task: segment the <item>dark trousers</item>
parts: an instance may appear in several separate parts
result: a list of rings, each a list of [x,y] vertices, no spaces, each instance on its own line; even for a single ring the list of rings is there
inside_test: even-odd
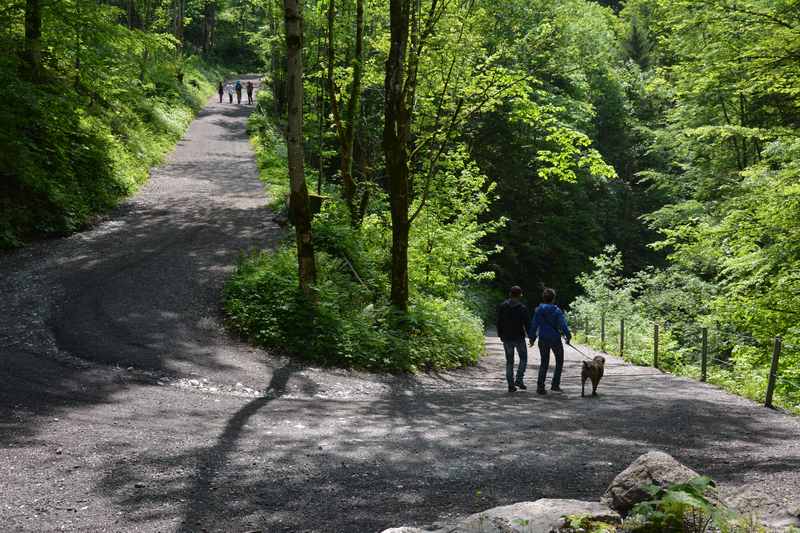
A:
[[[564,353],[563,346],[560,339],[554,342],[546,341],[539,339],[539,349],[541,358],[539,371],[538,375],[537,386],[539,390],[544,390],[548,368],[549,368],[550,352],[552,350],[555,357],[556,363],[551,383],[551,388],[560,388],[560,381],[563,367],[564,357]]]
[[[219,102],[222,103],[223,97],[223,93],[221,92],[217,93],[219,94]]]
[[[248,104],[252,104],[252,91],[249,91],[247,92]]]
[[[503,341],[503,343],[506,359],[506,377],[509,386],[519,383],[523,383],[524,374],[527,363],[527,346],[524,338],[519,340]],[[514,354],[515,348],[519,356],[519,366],[516,375],[516,381],[514,378]]]

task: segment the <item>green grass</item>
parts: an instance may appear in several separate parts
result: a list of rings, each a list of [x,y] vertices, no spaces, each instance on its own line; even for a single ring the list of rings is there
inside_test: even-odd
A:
[[[13,248],[38,237],[69,234],[86,226],[97,215],[109,209],[134,192],[147,180],[150,168],[161,162],[214,91],[214,81],[222,77],[222,72],[194,57],[184,62],[184,84],[168,77],[157,84],[145,84],[138,90],[119,94],[112,98],[77,88],[64,80],[52,79],[46,83],[33,84],[13,75],[7,84],[0,85],[0,100],[18,102],[0,110],[0,122],[4,126],[0,136],[0,226],[0,248]],[[27,94],[27,98],[15,99],[18,94]],[[11,66],[0,64],[0,70]]]

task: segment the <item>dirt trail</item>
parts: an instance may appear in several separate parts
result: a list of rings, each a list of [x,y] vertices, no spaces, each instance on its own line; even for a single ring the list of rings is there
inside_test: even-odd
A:
[[[9,531],[215,531],[368,532],[399,524],[429,524],[497,505],[545,497],[596,498],[618,471],[647,449],[660,449],[719,481],[724,492],[749,509],[768,514],[800,500],[800,419],[762,408],[707,385],[610,360],[598,398],[580,399],[579,354],[568,349],[562,395],[506,394],[503,376],[503,358],[497,338],[487,337],[488,355],[474,368],[418,377],[384,376],[309,367],[250,347],[227,335],[221,326],[220,289],[241,250],[272,245],[280,233],[271,223],[244,128],[250,107],[211,102],[143,190],[93,230],[68,238],[40,243],[23,251],[0,256],[0,530]],[[537,357],[531,355],[528,382],[534,381]]]

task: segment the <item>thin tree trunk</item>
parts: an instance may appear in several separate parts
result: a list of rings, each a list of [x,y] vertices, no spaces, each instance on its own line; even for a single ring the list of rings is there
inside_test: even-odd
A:
[[[350,60],[353,72],[351,81],[350,94],[344,116],[340,112],[336,86],[334,78],[335,49],[334,44],[334,0],[329,0],[327,16],[328,28],[328,53],[327,64],[329,96],[334,123],[339,141],[340,171],[342,182],[344,199],[351,217],[351,224],[355,227],[360,223],[359,210],[355,200],[357,188],[353,173],[353,154],[357,122],[360,109],[361,90],[363,70],[363,55],[364,11],[363,0],[356,0],[356,28],[354,57]]]
[[[318,124],[319,128],[318,135],[318,168],[317,193],[318,196],[322,194],[322,186],[324,170],[324,160],[323,156],[324,146],[324,126],[325,104],[325,83],[321,75],[319,79],[318,96]],[[317,64],[321,67],[322,63],[321,52],[323,44],[321,29],[318,36],[317,51]]]
[[[339,100],[334,75],[335,52],[334,29],[335,0],[329,0],[327,14],[327,75],[329,98],[332,116],[337,135],[340,155],[340,175],[342,182],[342,190],[345,203],[352,217],[354,206],[355,185],[352,181],[352,175],[346,171],[345,154],[345,147],[346,143],[344,126],[342,122],[343,118],[339,106]]]
[[[208,53],[209,45],[210,26],[209,21],[209,12],[212,5],[208,2],[204,4],[203,13],[202,40],[202,52],[204,55]]]
[[[175,32],[175,36],[178,41],[179,45],[182,50],[184,41],[184,24],[185,4],[185,0],[177,0],[176,21]]]
[[[409,190],[408,147],[410,128],[410,114],[404,97],[405,65],[405,57],[409,34],[409,22],[410,0],[390,0],[390,51],[386,62],[384,107],[385,117],[383,136],[383,148],[389,181],[392,228],[392,241],[391,302],[398,309],[405,312],[408,307],[408,252],[409,222],[408,210],[410,205]]]
[[[342,145],[342,153],[341,168],[343,179],[352,188],[351,193],[352,197],[351,204],[355,204],[356,184],[353,174],[353,154],[357,124],[360,110],[363,53],[364,15],[363,0],[356,0],[356,28],[355,55],[351,63],[353,72],[350,96],[346,116],[346,128]],[[360,224],[359,209],[354,206],[351,210],[351,223],[354,227]]]
[[[27,71],[33,81],[40,78],[42,69],[41,50],[42,46],[41,41],[42,21],[41,4],[40,0],[26,0],[25,15],[25,31],[24,56]]]
[[[75,78],[74,85],[77,90],[80,86],[81,82],[81,58],[82,36],[82,30],[83,26],[81,20],[82,16],[81,3],[82,0],[75,0],[76,15],[75,38]]]
[[[213,49],[215,42],[216,31],[217,11],[217,7],[216,3],[211,3],[210,13],[209,18],[209,25],[208,46],[209,50]]]
[[[303,64],[302,60],[303,42],[303,20],[301,0],[284,0],[284,15],[287,47],[288,109],[287,140],[289,173],[290,179],[290,212],[295,225],[300,287],[306,296],[313,300],[312,285],[317,277],[311,228],[311,216],[304,172],[303,121]]]

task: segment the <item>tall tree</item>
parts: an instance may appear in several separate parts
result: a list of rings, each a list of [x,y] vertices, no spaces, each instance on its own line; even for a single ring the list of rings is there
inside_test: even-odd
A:
[[[407,310],[409,293],[408,286],[408,242],[410,226],[408,213],[410,202],[408,143],[411,129],[411,112],[408,105],[406,82],[406,51],[408,47],[411,4],[410,0],[390,0],[390,49],[386,64],[384,88],[384,109],[385,117],[383,135],[383,148],[389,185],[392,227],[391,302],[397,308],[403,311]]]
[[[32,79],[38,79],[41,74],[41,47],[42,21],[41,0],[26,0],[25,15],[25,32],[24,55],[27,71]]]
[[[290,182],[290,210],[292,221],[295,225],[300,287],[308,298],[312,298],[312,285],[316,278],[316,268],[311,227],[311,214],[304,172],[303,119],[303,14],[301,0],[284,0],[284,15],[287,50],[287,72],[288,112],[287,135],[288,162]]]
[[[202,43],[202,47],[203,53],[207,53],[213,47],[216,24],[217,5],[215,1],[206,1],[203,8],[203,20]]]
[[[340,166],[344,200],[350,212],[352,225],[357,226],[364,213],[356,204],[355,198],[357,190],[357,185],[353,175],[353,155],[358,117],[359,113],[361,96],[361,84],[363,73],[363,55],[364,9],[363,0],[356,0],[356,19],[354,52],[351,62],[352,75],[349,98],[347,102],[344,117],[341,112],[339,98],[334,75],[335,47],[334,32],[334,24],[335,4],[334,0],[329,0],[327,17],[328,25],[328,48],[327,67],[328,87],[330,96],[331,110],[339,144]]]

